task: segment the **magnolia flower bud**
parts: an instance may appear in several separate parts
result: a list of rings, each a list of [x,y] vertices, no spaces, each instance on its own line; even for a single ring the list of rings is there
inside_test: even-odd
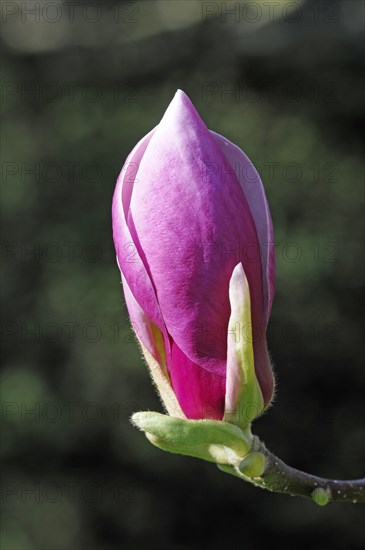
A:
[[[253,165],[240,149],[223,137],[207,129],[188,97],[179,89],[158,126],[138,143],[128,157],[117,182],[113,202],[113,233],[126,303],[133,326],[168,414],[179,418],[224,420],[245,427],[269,404],[273,394],[274,380],[266,343],[266,329],[274,293],[275,266],[272,222],[262,183]]]

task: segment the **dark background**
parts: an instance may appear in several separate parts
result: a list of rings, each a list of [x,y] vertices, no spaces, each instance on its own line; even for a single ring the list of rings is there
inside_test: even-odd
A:
[[[363,5],[362,1],[244,2],[157,1],[117,2],[22,2],[2,1],[1,69],[3,238],[2,253],[4,307],[1,328],[3,349],[2,392],[2,550],[161,549],[253,549],[276,545],[280,548],[360,548],[364,541],[364,508],[346,503],[320,508],[310,501],[264,492],[224,474],[213,465],[190,458],[170,455],[155,448],[129,424],[129,414],[140,409],[162,411],[128,324],[111,237],[111,200],[116,178],[129,151],[160,119],[178,87],[188,94],[208,126],[241,146],[258,168],[264,182],[275,226],[277,269],[277,287],[268,338],[278,382],[276,404],[253,427],[270,449],[291,465],[325,477],[346,478],[363,476],[364,453],[363,364],[364,200],[362,151],[363,107]]]

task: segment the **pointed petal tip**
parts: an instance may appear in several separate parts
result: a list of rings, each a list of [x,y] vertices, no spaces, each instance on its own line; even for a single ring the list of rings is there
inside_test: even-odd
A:
[[[191,104],[191,101],[187,94],[182,90],[181,89],[177,89],[177,90],[172,101],[179,101],[179,102]]]
[[[170,119],[170,117],[175,120],[181,120],[181,122],[185,121],[185,123],[192,119],[197,119],[201,120],[192,102],[186,93],[182,90],[178,89],[175,94],[166,111],[163,117],[165,121]]]

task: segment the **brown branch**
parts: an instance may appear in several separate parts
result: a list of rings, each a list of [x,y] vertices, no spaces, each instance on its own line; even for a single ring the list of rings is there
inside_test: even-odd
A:
[[[267,449],[264,444],[256,435],[253,450],[262,453],[265,457],[265,469],[262,475],[256,478],[249,478],[240,471],[239,465],[235,468],[228,466],[219,465],[220,469],[227,472],[242,478],[261,488],[274,492],[287,494],[293,496],[299,496],[309,498],[313,500],[319,505],[325,505],[330,502],[343,501],[341,502],[365,503],[365,478],[350,480],[331,480],[312,475],[296,469],[289,466]]]

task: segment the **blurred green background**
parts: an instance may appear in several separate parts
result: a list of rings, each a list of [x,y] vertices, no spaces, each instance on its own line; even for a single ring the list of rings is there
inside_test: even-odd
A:
[[[362,161],[363,89],[362,57],[364,8],[361,1],[221,2],[147,0],[134,2],[2,2],[1,66],[3,239],[2,392],[2,550],[160,549],[253,549],[276,545],[286,548],[361,548],[365,538],[363,508],[339,503],[322,509],[307,501],[264,492],[219,472],[213,465],[190,458],[169,455],[152,447],[128,422],[134,410],[162,410],[129,327],[111,236],[111,200],[116,178],[129,151],[160,119],[178,87],[189,95],[207,125],[242,147],[261,172],[274,220],[277,264],[277,288],[268,337],[278,383],[276,404],[254,427],[270,449],[290,464],[318,475],[336,478],[362,477],[364,464],[363,397],[364,166]]]

